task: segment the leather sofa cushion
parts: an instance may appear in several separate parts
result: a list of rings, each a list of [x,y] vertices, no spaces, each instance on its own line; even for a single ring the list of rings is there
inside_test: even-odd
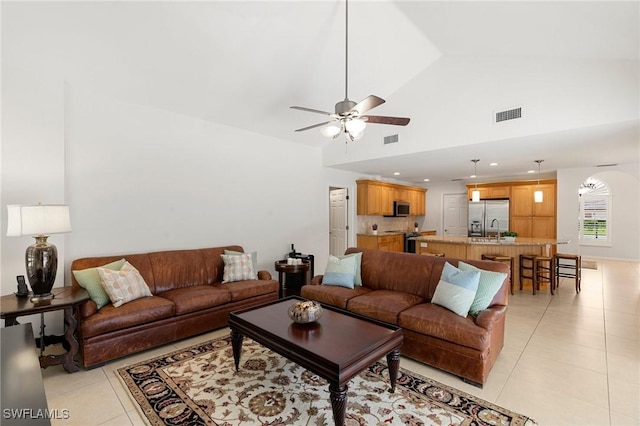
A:
[[[365,287],[357,286],[353,289],[345,288],[345,287],[321,285],[306,285],[301,288],[301,297],[314,300],[319,302],[337,307],[346,310],[348,301],[352,298],[366,294],[372,291],[372,290]]]
[[[153,269],[155,284],[156,294],[161,294],[167,291],[192,286],[208,284],[207,279],[207,273],[201,250],[182,250],[166,251],[149,253],[148,256]]]
[[[235,301],[247,299],[253,297],[267,294],[275,292],[278,292],[279,286],[278,281],[272,280],[245,280],[243,281],[239,281],[217,285],[216,288],[224,289],[230,293],[231,297],[231,301]]]
[[[161,293],[160,296],[174,303],[176,316],[217,306],[231,301],[231,293],[224,289],[208,285],[197,285],[184,288],[179,288]]]
[[[412,307],[400,313],[398,323],[398,325],[404,329],[410,330],[481,351],[485,350],[489,347],[491,335],[489,331],[482,327],[477,326],[471,316],[463,317],[456,314],[440,306],[429,303],[424,303]]]
[[[152,296],[134,300],[116,308],[110,303],[91,316],[84,318],[80,324],[81,333],[84,339],[95,336],[118,330],[129,328],[139,325],[156,321],[173,316],[175,313],[175,305],[170,301],[158,296]]]
[[[403,311],[413,306],[425,302],[422,298],[413,294],[389,290],[375,290],[363,295],[350,299],[347,303],[347,310],[369,317],[393,324],[398,324],[398,314]]]

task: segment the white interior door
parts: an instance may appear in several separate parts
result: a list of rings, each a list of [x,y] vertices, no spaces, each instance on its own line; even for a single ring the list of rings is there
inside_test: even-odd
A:
[[[348,228],[347,223],[347,190],[346,188],[339,189],[330,189],[330,254],[336,256],[344,255],[347,248],[347,232]]]
[[[443,203],[444,208],[443,209],[443,231],[444,235],[467,236],[468,234],[468,206],[467,193],[462,194],[444,194]]]

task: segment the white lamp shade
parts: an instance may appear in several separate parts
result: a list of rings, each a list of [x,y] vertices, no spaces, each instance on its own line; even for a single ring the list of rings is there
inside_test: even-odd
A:
[[[22,227],[21,222],[21,205],[7,205],[8,219],[7,232],[6,236],[22,236],[21,231]]]
[[[336,124],[332,123],[320,129],[322,135],[326,137],[330,137],[332,138],[339,134],[341,131],[341,127]]]
[[[364,120],[357,118],[356,118],[346,121],[345,126],[346,130],[354,136],[354,138],[358,135],[363,132],[366,126],[366,122]]]
[[[542,203],[543,201],[543,191],[539,190],[535,190],[537,191],[534,191],[534,202],[537,203]]]
[[[43,205],[21,206],[12,205],[8,207],[8,225],[7,236],[44,235],[71,232],[69,207],[65,205]]]
[[[472,202],[479,202],[480,200],[480,191],[476,189],[472,191]]]

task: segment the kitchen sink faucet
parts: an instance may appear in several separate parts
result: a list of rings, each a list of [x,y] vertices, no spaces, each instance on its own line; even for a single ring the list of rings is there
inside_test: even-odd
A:
[[[497,231],[496,240],[499,241],[500,239],[500,223],[498,219],[496,218],[495,217],[492,221],[490,226],[491,226],[492,228],[497,221],[498,226],[497,227]]]

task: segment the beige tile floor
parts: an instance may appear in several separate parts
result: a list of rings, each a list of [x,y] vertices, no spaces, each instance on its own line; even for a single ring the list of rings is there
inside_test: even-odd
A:
[[[583,270],[583,291],[577,296],[573,290],[572,282],[563,280],[559,293],[552,297],[547,291],[533,296],[530,291],[517,292],[510,299],[506,325],[505,346],[483,389],[465,384],[458,378],[410,360],[402,358],[401,366],[533,418],[541,425],[640,425],[640,263],[598,260],[598,270]],[[114,361],[101,368],[68,375],[59,365],[43,370],[44,383],[50,409],[69,410],[70,419],[53,421],[53,425],[138,425],[145,424],[114,372],[117,368],[205,340],[225,335],[229,330],[224,329]]]

